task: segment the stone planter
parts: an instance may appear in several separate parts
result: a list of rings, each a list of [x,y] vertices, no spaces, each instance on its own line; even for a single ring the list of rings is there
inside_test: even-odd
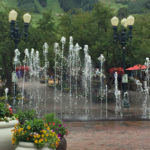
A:
[[[67,150],[67,142],[65,138],[63,137],[60,142],[58,148],[57,146],[56,150]]]
[[[47,147],[44,147],[39,149],[33,144],[35,143],[29,142],[19,142],[19,144],[16,148],[15,150],[55,150]]]
[[[0,150],[14,150],[15,148],[12,144],[11,137],[12,139],[12,135],[11,131],[18,122],[17,120],[13,120],[8,122],[2,121],[0,121]]]

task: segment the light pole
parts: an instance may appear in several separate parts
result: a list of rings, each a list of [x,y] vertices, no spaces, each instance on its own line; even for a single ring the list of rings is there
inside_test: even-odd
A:
[[[111,23],[113,27],[114,34],[114,38],[115,42],[120,42],[120,43],[122,47],[122,66],[125,72],[126,65],[125,61],[126,45],[127,42],[132,39],[132,31],[134,23],[135,20],[133,16],[128,16],[130,17],[125,18],[124,17],[121,21],[122,28],[120,32],[118,30],[119,19],[117,17],[113,17],[111,20]],[[122,89],[123,93],[122,91],[123,99],[123,107],[128,108],[129,106],[129,102],[127,98],[128,82],[128,78],[127,74],[124,74],[122,77]]]
[[[15,44],[15,48],[19,47],[18,46],[18,42],[19,43],[21,38],[24,37],[26,39],[28,35],[28,29],[31,18],[31,15],[28,13],[24,14],[23,17],[24,23],[24,27],[23,32],[20,32],[19,28],[17,24],[17,21],[16,20],[18,15],[16,11],[15,10],[11,10],[9,13],[9,17],[10,27],[11,37]]]

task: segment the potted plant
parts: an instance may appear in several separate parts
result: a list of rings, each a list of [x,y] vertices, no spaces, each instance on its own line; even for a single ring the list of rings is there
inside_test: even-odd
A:
[[[16,144],[17,146],[15,150],[22,150],[26,149],[33,150],[39,150],[37,149],[44,150],[48,150],[57,149],[55,148],[59,145],[60,139],[56,133],[41,119],[36,119],[35,117],[35,119],[27,121],[24,122],[24,124],[20,124],[15,126],[14,130],[11,132],[13,133],[12,140],[12,144]]]
[[[44,117],[44,121],[47,123],[50,128],[54,130],[59,137],[60,139],[60,143],[58,147],[57,146],[56,150],[66,150],[67,148],[67,142],[65,138],[65,135],[68,135],[68,131],[65,125],[66,124],[63,124],[61,120],[56,117],[54,113],[49,113],[51,114],[46,114]]]
[[[14,146],[12,146],[11,141],[11,131],[15,125],[15,124],[19,123],[18,122],[15,117],[13,113],[13,111],[11,107],[10,106],[10,105],[4,103],[0,103],[0,149],[3,150],[13,150],[14,148]]]

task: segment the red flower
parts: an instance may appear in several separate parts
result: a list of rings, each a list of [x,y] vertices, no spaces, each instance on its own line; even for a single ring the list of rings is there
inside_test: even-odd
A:
[[[53,123],[53,127],[55,125],[54,121]]]
[[[9,112],[12,116],[13,112],[13,111],[11,107],[9,107]]]

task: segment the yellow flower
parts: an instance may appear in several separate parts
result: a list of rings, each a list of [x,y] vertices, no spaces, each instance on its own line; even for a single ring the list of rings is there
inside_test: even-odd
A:
[[[59,143],[60,142],[56,141],[56,147],[58,147]]]
[[[47,139],[45,137],[45,142],[47,142]]]
[[[42,131],[45,135],[46,131],[46,130],[42,130]]]
[[[27,126],[27,129],[30,130],[32,128],[29,126]]]
[[[39,135],[38,133],[37,138],[40,138],[40,134]]]
[[[44,134],[42,134],[41,136],[43,139],[44,135]]]
[[[12,144],[15,144],[16,141],[15,137],[12,137]]]
[[[43,142],[43,139],[39,139],[39,143]]]
[[[50,127],[47,127],[48,132],[50,129]]]
[[[35,140],[34,143],[38,143],[38,140]]]

